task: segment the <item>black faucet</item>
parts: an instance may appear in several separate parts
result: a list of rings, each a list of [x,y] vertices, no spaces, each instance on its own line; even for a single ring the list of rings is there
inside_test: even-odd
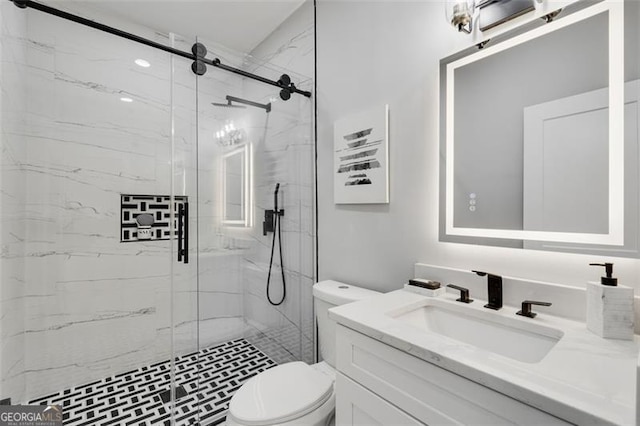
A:
[[[502,288],[502,277],[484,272],[473,270],[473,272],[480,276],[488,276],[488,302],[490,302],[483,307],[487,308],[497,310],[501,309],[503,305]]]
[[[523,301],[521,306],[521,310],[516,313],[518,315],[527,317],[531,318],[535,318],[537,314],[531,311],[531,306],[533,305],[544,306],[550,306],[553,304],[549,302],[532,301],[530,300],[526,300],[524,301]]]
[[[447,287],[460,291],[460,298],[456,299],[456,301],[464,303],[469,303],[474,302],[472,301],[474,300],[469,298],[469,290],[466,288],[462,287],[452,284],[448,284]]]

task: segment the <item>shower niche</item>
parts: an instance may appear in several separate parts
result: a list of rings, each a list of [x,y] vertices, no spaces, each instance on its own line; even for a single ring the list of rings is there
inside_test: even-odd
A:
[[[171,196],[167,195],[145,195],[121,194],[121,224],[120,241],[125,242],[167,240],[171,239]],[[173,227],[174,235],[178,234],[178,212],[181,206],[188,202],[188,196],[174,196],[173,208],[174,210]]]

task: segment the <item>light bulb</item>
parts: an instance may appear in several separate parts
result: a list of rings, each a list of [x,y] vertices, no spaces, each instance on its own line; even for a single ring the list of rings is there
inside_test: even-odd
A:
[[[470,33],[472,29],[472,22],[475,11],[475,0],[447,0],[445,3],[445,13],[448,21],[461,32]]]

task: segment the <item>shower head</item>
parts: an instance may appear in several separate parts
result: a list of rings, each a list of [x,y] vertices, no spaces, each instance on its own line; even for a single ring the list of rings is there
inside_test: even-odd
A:
[[[212,103],[212,105],[220,107],[242,108],[246,108],[246,106],[250,106],[263,109],[268,113],[271,111],[271,103],[266,104],[262,104],[233,96],[227,95],[226,98],[227,102],[226,104],[218,103]],[[236,105],[233,103],[238,103],[243,105]]]
[[[236,108],[242,109],[246,109],[248,107],[241,105],[233,105],[230,100],[226,104],[213,102],[212,105],[219,107]]]

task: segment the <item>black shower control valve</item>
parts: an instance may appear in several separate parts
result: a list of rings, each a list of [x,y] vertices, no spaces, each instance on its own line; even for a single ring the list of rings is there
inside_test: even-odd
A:
[[[276,211],[272,210],[265,210],[265,218],[263,224],[263,235],[265,236],[271,232],[275,232]],[[284,216],[284,209],[282,209],[277,211],[277,215],[281,217]]]
[[[276,231],[275,230],[275,221],[274,210],[265,210],[265,216],[263,224],[263,234],[265,237],[268,233]]]

